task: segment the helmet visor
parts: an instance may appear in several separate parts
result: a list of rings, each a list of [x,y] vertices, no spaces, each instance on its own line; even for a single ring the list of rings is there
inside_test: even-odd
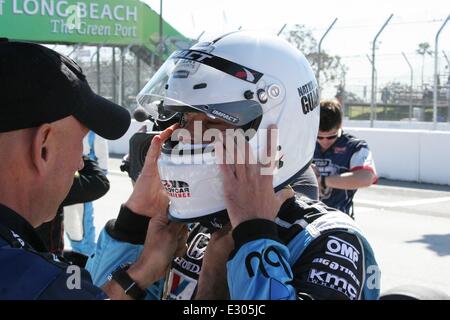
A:
[[[189,59],[180,56],[180,52],[174,52],[140,92],[137,97],[137,101],[139,105],[147,110],[153,119],[165,121],[169,119],[178,113],[193,112],[200,112],[205,114],[210,118],[224,121],[224,122],[237,127],[243,126],[258,118],[264,113],[261,104],[254,100],[248,100],[244,99],[236,101],[217,103],[193,104],[185,102],[183,98],[187,88],[182,86],[180,82],[177,87],[170,85],[168,79],[182,79],[194,75],[200,66],[200,64],[210,72],[218,73],[218,76],[223,76],[230,73],[226,69],[213,67],[211,63],[207,64]],[[259,78],[263,75],[246,67],[246,72]],[[229,62],[233,70],[241,66]],[[251,81],[240,79],[249,82]]]

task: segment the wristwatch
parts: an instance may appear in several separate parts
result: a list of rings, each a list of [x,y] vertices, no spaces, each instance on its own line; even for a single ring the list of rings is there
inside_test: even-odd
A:
[[[131,278],[127,272],[131,264],[120,265],[115,271],[114,270],[108,278],[116,281],[124,290],[126,294],[135,300],[144,300],[147,294],[146,290],[141,289],[135,281]]]

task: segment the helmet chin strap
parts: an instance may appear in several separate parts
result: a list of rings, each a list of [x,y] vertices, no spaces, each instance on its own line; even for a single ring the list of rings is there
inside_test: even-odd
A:
[[[179,123],[181,128],[183,128],[187,123],[187,121],[185,117],[185,113],[181,113],[183,114],[181,115]]]

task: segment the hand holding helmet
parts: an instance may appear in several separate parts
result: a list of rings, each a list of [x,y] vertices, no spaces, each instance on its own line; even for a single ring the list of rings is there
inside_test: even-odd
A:
[[[223,175],[224,196],[229,218],[233,228],[245,221],[255,219],[259,219],[274,220],[282,204],[288,199],[294,196],[294,192],[291,188],[287,189],[283,189],[275,193],[273,186],[273,173],[275,169],[277,150],[274,144],[277,140],[277,133],[276,126],[269,126],[267,141],[267,154],[269,161],[264,165],[256,162],[252,153],[249,143],[243,138],[245,143],[234,143],[230,151],[231,147],[219,142],[215,145],[217,149],[222,148],[222,154],[231,152],[235,154],[235,163],[229,164],[224,161],[220,164],[220,168]]]
[[[226,204],[223,185],[223,177],[215,160],[214,149],[207,129],[217,129],[218,123],[226,124],[232,130],[241,129],[245,132],[249,147],[257,158],[263,156],[266,142],[266,132],[270,124],[275,124],[279,129],[277,149],[279,155],[276,160],[277,171],[271,178],[262,178],[272,183],[272,194],[290,184],[309,167],[314,152],[319,122],[319,90],[310,64],[298,50],[278,37],[240,31],[228,34],[208,42],[197,43],[192,48],[174,53],[158,71],[138,95],[137,102],[156,120],[168,120],[181,115],[181,119],[190,120],[186,115],[202,114],[202,129],[198,133],[204,140],[186,139],[164,143],[158,165],[159,175],[170,196],[169,215],[171,219],[188,223],[198,221],[205,225],[219,228],[225,224],[230,204]],[[241,190],[252,199],[256,192],[247,186],[250,191]],[[196,125],[182,123],[181,128],[186,129]],[[258,185],[260,177],[250,182]],[[231,185],[242,182],[232,180]]]
[[[134,212],[145,216],[152,217],[162,213],[166,213],[169,205],[169,197],[163,187],[159,174],[157,164],[161,151],[161,147],[164,142],[169,139],[177,125],[173,125],[162,132],[153,138],[151,145],[147,153],[144,165],[141,173],[136,181],[132,194],[125,204],[128,208]]]
[[[188,233],[187,225],[168,221],[167,213],[160,213],[152,217],[149,225],[142,253],[138,260],[129,268],[129,274],[138,284],[142,288],[146,288],[163,276],[174,257],[183,256],[185,252]]]

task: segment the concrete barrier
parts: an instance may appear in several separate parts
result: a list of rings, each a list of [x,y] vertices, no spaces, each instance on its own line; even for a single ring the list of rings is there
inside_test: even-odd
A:
[[[347,127],[344,130],[354,135],[367,141],[372,151],[379,176],[388,179],[450,185],[450,132],[442,131],[411,130],[359,128]]]
[[[108,141],[109,151],[110,154],[114,154],[123,155],[127,154],[129,150],[129,141],[132,135],[138,131],[143,125],[147,125],[149,129],[153,128],[153,123],[149,121],[143,122],[145,123],[139,122],[135,121],[137,120],[132,120],[130,127],[127,132],[124,136],[117,140],[112,141]]]
[[[434,125],[432,122],[408,121],[378,121],[378,120],[374,122],[374,128],[398,129],[413,130],[434,130]],[[344,119],[344,127],[348,127],[369,128],[370,126],[370,120],[352,120]],[[439,122],[436,129],[440,131],[450,131],[450,123],[443,122]]]
[[[424,182],[441,184],[450,185],[450,132],[433,132],[428,131],[420,136],[420,181]]]

